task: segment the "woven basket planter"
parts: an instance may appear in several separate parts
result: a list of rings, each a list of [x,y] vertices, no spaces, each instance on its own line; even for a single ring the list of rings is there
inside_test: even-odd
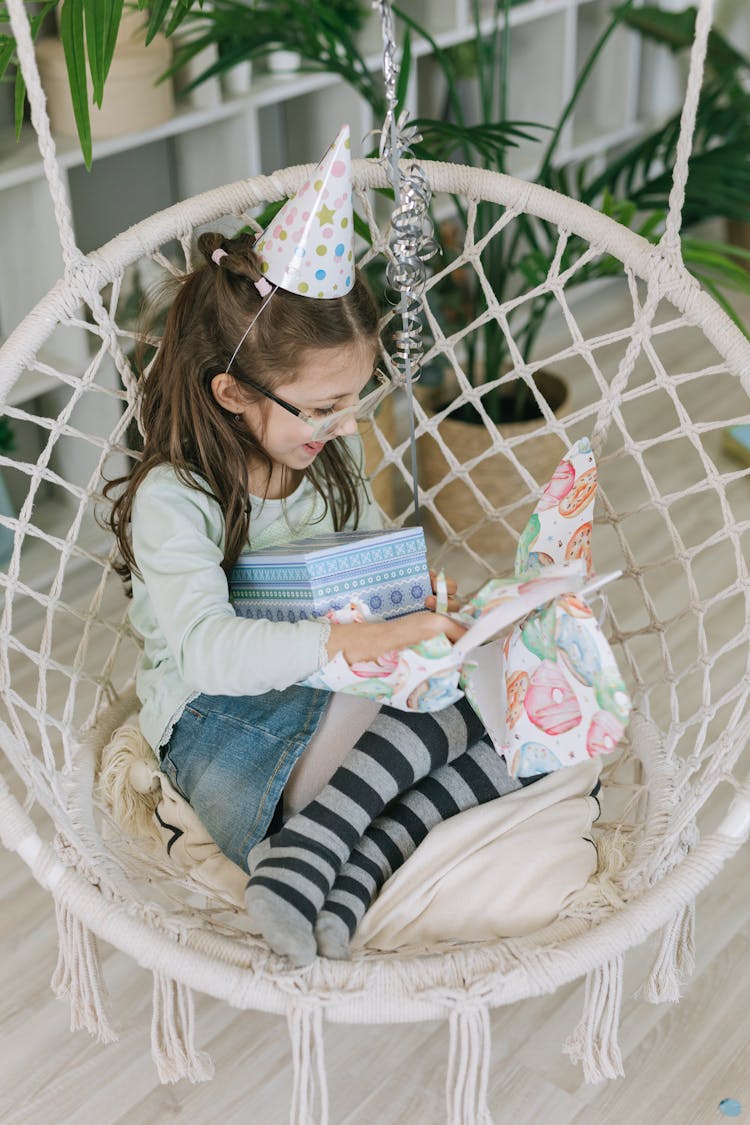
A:
[[[459,465],[458,473],[449,463],[438,442],[428,433],[419,439],[418,452],[421,487],[426,493],[436,489],[433,501],[437,514],[425,511],[425,522],[436,537],[443,539],[448,533],[440,518],[480,557],[507,562],[516,550],[517,537],[529,516],[528,505],[514,507],[515,497],[527,494],[528,486],[522,478],[519,466],[530,474],[541,487],[552,474],[566,447],[541,418],[489,426],[455,419],[450,414],[437,424],[440,437]],[[569,409],[570,398],[566,384],[555,374],[540,371],[535,378],[536,386],[557,418],[561,418]],[[444,391],[417,391],[421,402],[430,419],[439,415]],[[478,493],[486,500],[483,505]]]

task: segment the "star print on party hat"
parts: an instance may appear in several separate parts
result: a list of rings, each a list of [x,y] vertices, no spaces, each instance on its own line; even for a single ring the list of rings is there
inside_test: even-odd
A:
[[[316,298],[332,299],[350,292],[354,282],[352,180],[349,126],[345,124],[309,179],[304,182],[294,196],[286,202],[270,225],[263,232],[255,248],[260,257],[263,274],[268,281],[288,291]]]

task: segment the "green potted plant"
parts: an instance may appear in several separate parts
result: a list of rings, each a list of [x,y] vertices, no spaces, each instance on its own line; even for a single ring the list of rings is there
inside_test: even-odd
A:
[[[30,6],[29,19],[32,37],[36,41],[50,24],[48,19],[57,9],[60,38],[75,122],[86,167],[91,167],[92,145],[90,97],[96,107],[101,110],[105,83],[110,73],[118,41],[118,35],[123,29],[124,0],[43,0]],[[15,40],[4,3],[0,8],[0,79],[15,66],[15,134],[20,135],[25,105],[25,85],[17,57]],[[170,5],[162,3],[152,5],[147,0],[127,5],[131,12],[142,11],[144,24],[148,18],[147,42],[151,43],[166,23],[171,33],[178,26],[193,0],[179,0],[175,10],[170,13]]]
[[[164,77],[185,66],[209,47],[218,47],[219,59],[197,75],[186,91],[218,75],[222,75],[241,61],[271,60],[280,50],[298,56],[304,69],[336,73],[358,89],[381,114],[385,114],[385,101],[380,83],[369,71],[356,41],[369,15],[366,0],[255,0],[250,4],[237,0],[214,0],[205,7],[195,0],[179,0],[181,34],[186,38],[175,54],[173,65]],[[164,31],[169,37],[175,28],[168,22]],[[281,70],[296,69],[296,63],[294,67],[282,66]]]
[[[472,40],[454,49],[442,49],[422,25],[396,5],[393,11],[405,30],[400,78],[401,101],[405,95],[411,62],[411,38],[416,34],[427,40],[445,81],[446,97],[441,117],[418,117],[414,123],[423,138],[413,149],[419,158],[465,162],[500,172],[506,171],[508,150],[522,139],[540,141],[547,127],[507,119],[510,43],[509,12],[518,0],[495,0],[491,32],[482,20],[479,0],[473,0],[474,32]],[[582,67],[573,92],[543,147],[534,180],[579,199],[624,223],[655,242],[663,229],[679,124],[679,114],[617,153],[602,170],[592,162],[581,167],[557,161],[561,135],[611,35],[622,22],[654,38],[653,25],[681,21],[680,46],[689,43],[695,14],[662,12],[654,8],[635,8],[632,0],[618,7]],[[742,88],[748,61],[717,32],[713,31],[685,206],[685,226],[723,214],[739,217],[750,214],[750,162],[746,157],[750,132],[750,106]],[[357,44],[357,25],[340,5],[297,0],[278,0],[268,17],[282,22],[285,42],[301,53],[305,68],[338,72],[370,105],[377,120],[386,111],[382,88],[367,69]],[[510,236],[493,237],[481,259],[486,276],[500,300],[536,283],[545,274],[555,252],[557,231],[521,218]],[[194,43],[196,51],[212,37],[219,39],[224,58],[267,49],[254,43],[255,10],[238,0],[215,0],[212,10],[191,9],[190,23],[203,30]],[[702,283],[735,315],[724,293],[733,288],[749,291],[740,251],[686,235],[683,246],[686,262]],[[465,369],[474,386],[493,380],[507,358],[507,343],[499,326],[493,320],[468,340]],[[455,293],[452,283],[443,287],[444,308],[471,321],[483,307],[480,287],[466,274]],[[495,422],[524,420],[530,400],[521,383],[515,396],[488,395],[486,410]],[[524,358],[531,354],[549,308],[549,297],[532,304],[522,324],[515,324]],[[476,76],[481,120],[467,122],[459,84],[473,70]],[[462,244],[460,225],[467,217],[457,198],[455,219],[442,226],[443,262],[450,261],[454,243]],[[605,257],[576,273],[575,284],[612,274],[617,265]],[[487,233],[500,214],[498,206],[482,203],[475,223],[478,238]],[[584,247],[572,238],[566,251],[566,264],[572,263]],[[722,192],[706,192],[711,183],[722,183]],[[231,36],[233,53],[224,49]]]
[[[714,213],[726,220],[729,243],[744,250],[750,249],[750,199],[748,195],[748,163],[750,159],[750,59],[739,51],[716,30],[711,30],[708,41],[697,149],[691,165],[690,195],[686,201],[686,220],[700,219]],[[693,6],[680,11],[665,11],[649,5],[626,12],[624,22],[648,40],[677,54],[687,54],[693,41],[697,11]],[[721,287],[711,286],[711,278],[705,276],[701,279],[720,303],[724,303]],[[711,250],[704,241],[696,246],[688,239],[687,253]],[[733,308],[724,305],[729,314],[734,316]]]
[[[717,32],[712,33],[684,209],[683,253],[688,267],[739,323],[724,290],[750,291],[742,263],[745,255],[732,246],[690,236],[689,228],[698,222],[717,217],[750,218],[750,94],[746,93],[750,62]],[[610,21],[583,65],[574,90],[542,152],[534,181],[583,201],[656,242],[663,230],[679,128],[679,113],[620,151],[601,169],[592,161],[582,167],[555,161],[561,136],[606,42],[621,22],[654,39],[672,29],[675,50],[692,42],[695,12],[669,13],[653,8],[634,8],[631,0],[614,11]],[[543,280],[554,257],[558,231],[543,224],[531,224],[522,217],[515,225],[512,236],[493,238],[481,260],[488,280],[500,301]],[[473,161],[479,154],[483,159],[482,166],[505,172],[510,137],[478,154],[469,129],[461,142],[462,109],[456,86],[456,70],[450,54],[433,45],[435,56],[446,74],[450,115],[457,125],[437,145],[421,120],[416,123],[426,135],[416,154],[431,158]],[[478,7],[475,3],[475,53],[479,91],[485,121],[492,121],[494,112],[503,115],[507,98],[509,36],[504,33],[511,4],[507,1],[495,5],[496,20],[503,16],[492,37],[481,36]],[[472,383],[494,378],[507,355],[507,342],[499,326],[492,320],[470,343],[465,367]],[[521,311],[514,326],[523,358],[530,358],[551,301],[548,295]],[[510,402],[489,396],[485,407],[495,422],[522,420],[527,412],[523,388]],[[482,311],[480,287],[468,277],[454,301],[465,318]],[[576,274],[573,285],[612,274],[617,265],[605,256]],[[483,204],[476,219],[477,238],[485,236],[501,213],[497,206]],[[572,264],[585,248],[578,239],[568,241],[562,268]],[[450,257],[453,242],[462,245],[462,231],[448,223],[444,248]],[[401,16],[419,34],[430,37],[402,12]],[[480,350],[484,373],[476,367]],[[456,217],[464,218],[459,200]]]

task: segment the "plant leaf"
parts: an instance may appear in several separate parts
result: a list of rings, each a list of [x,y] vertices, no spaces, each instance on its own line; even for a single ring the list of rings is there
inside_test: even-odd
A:
[[[14,89],[14,121],[16,141],[20,138],[23,121],[26,87],[20,66],[16,70]]]
[[[150,15],[147,28],[146,37],[146,46],[150,43],[161,28],[167,16],[171,4],[171,0],[155,0],[150,5]],[[184,0],[180,0],[183,4]]]
[[[92,97],[95,104],[101,108],[103,94],[105,41],[108,21],[107,0],[87,0],[84,6],[85,39],[90,73],[92,82]]]
[[[397,117],[402,110],[407,96],[411,66],[411,29],[407,27],[404,37],[401,60],[396,88],[396,102],[395,111]]]
[[[117,37],[121,22],[123,6],[123,0],[112,0],[108,5],[108,16],[105,30],[102,83],[106,82],[114,54]]]
[[[715,284],[709,278],[696,275],[704,287],[724,310],[744,335],[748,337],[748,330],[730,302]]]
[[[652,6],[643,6],[624,15],[624,22],[646,38],[669,48],[674,52],[689,49],[694,41],[696,18],[696,8],[690,7],[680,12],[668,11]],[[712,28],[709,34],[706,61],[708,65],[718,72],[726,68],[750,67],[750,60],[740,52],[716,29]]]
[[[91,168],[92,147],[85,57],[83,0],[63,0],[60,17],[60,36],[63,47],[76,124],[83,157],[87,169]]]
[[[15,49],[15,41],[11,39],[3,43],[0,37],[0,79],[2,79],[13,57]]]
[[[368,245],[372,245],[372,235],[368,224],[355,210],[353,213],[353,221],[355,233],[364,239]]]

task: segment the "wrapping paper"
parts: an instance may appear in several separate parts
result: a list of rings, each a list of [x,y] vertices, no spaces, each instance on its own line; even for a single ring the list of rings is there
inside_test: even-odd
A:
[[[623,734],[632,706],[613,654],[586,599],[615,575],[594,579],[591,546],[597,472],[589,441],[583,438],[561,459],[518,542],[514,577],[492,579],[455,615],[468,629],[454,646],[444,636],[350,667],[340,653],[308,681],[309,685],[364,696],[403,710],[437,711],[466,695],[514,776],[533,776],[612,752]],[[366,605],[354,597],[345,609],[327,614],[335,621],[363,621],[373,618]]]
[[[549,573],[517,579],[494,580],[481,609],[470,621],[470,627],[459,642],[453,644],[443,635],[405,649],[384,654],[378,660],[348,664],[340,652],[322,669],[304,682],[309,686],[347,692],[380,701],[403,710],[429,711],[441,709],[460,699],[463,693],[462,673],[469,654],[479,646],[500,636],[513,623],[527,615],[534,607],[567,590],[581,587],[585,579],[583,568],[577,565],[549,568]],[[327,615],[330,620],[344,623],[377,620],[359,599],[353,598],[343,610],[331,610]],[[500,650],[494,667],[495,695],[502,671]],[[496,717],[492,725],[499,736],[502,730]]]

